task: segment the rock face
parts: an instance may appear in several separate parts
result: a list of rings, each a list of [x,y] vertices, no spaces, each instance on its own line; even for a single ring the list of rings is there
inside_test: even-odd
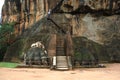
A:
[[[64,6],[66,7],[69,7],[67,5],[69,5],[70,8],[71,5],[71,9],[73,6],[73,10],[75,10],[81,7],[84,8],[81,6],[87,6],[91,9],[96,10],[102,10],[100,9],[106,10],[110,10],[108,9],[113,10],[117,10],[119,7],[119,2],[120,4],[119,0],[65,0],[65,2]]]
[[[27,40],[36,40],[32,38],[34,37],[44,33],[46,34],[49,33],[58,33],[58,31],[56,27],[52,22],[47,20],[46,18],[46,14],[47,14],[49,9],[53,9],[54,9],[54,10],[54,13],[50,16],[59,26],[67,32],[68,31],[70,32],[73,38],[75,53],[77,52],[81,52],[85,50],[91,54],[95,56],[97,56],[93,54],[97,54],[98,58],[102,60],[107,60],[120,61],[120,26],[120,0],[63,0],[63,2],[55,9],[53,8],[62,0],[52,0],[5,0],[5,3],[3,7],[2,18],[3,16],[3,23],[8,22],[16,22],[15,29],[15,33],[17,34],[21,34],[22,32],[21,38],[27,38]],[[27,43],[23,45],[27,45],[29,43]],[[48,38],[47,40],[43,42],[47,42]]]
[[[3,19],[3,23],[8,22],[16,22],[15,29],[15,33],[18,34],[24,32],[25,28],[26,29],[37,21],[43,17],[48,10],[48,4],[47,0],[5,0],[5,2],[3,8],[2,15]]]
[[[36,22],[44,17],[45,17],[48,12],[48,9],[53,9],[57,4],[58,2],[59,4],[60,0],[54,0],[54,4],[52,1],[53,0],[5,0],[5,3],[3,7],[2,15],[3,19],[2,21],[3,23],[8,22],[16,22],[15,29],[15,33],[17,34],[21,34],[26,29],[32,25]],[[119,10],[120,8],[120,0],[63,0],[62,5],[58,6],[58,9],[57,7],[56,12],[71,12],[69,13],[74,14],[79,13],[77,14],[84,13],[96,13],[96,11],[98,11],[102,13],[105,13],[109,15],[109,14],[113,14],[116,13],[116,14],[120,12]],[[73,19],[77,16],[75,15],[71,18]]]

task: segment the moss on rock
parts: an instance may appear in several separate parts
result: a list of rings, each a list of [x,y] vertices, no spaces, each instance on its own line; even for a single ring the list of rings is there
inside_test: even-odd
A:
[[[23,51],[24,47],[25,39],[22,39],[18,40],[14,43],[8,48],[4,57],[4,61],[15,62],[20,62],[20,57]]]
[[[91,61],[89,60],[94,61],[92,60],[97,61],[109,61],[110,59],[109,54],[107,52],[105,47],[104,46],[94,42],[84,37],[74,37],[73,40],[74,47],[74,51],[75,55],[74,55],[76,60],[80,60],[85,61],[83,60],[88,60]]]

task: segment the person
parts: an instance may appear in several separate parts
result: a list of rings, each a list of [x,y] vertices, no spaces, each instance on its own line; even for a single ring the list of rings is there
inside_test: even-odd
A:
[[[51,14],[51,9],[49,9],[47,17],[47,19],[49,19]]]

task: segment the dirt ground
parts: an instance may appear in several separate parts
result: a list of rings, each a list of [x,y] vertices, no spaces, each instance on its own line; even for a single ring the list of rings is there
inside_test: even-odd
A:
[[[9,68],[0,68],[0,80],[120,80],[120,64],[110,64],[106,65],[108,67],[106,68],[82,68],[76,69],[69,71],[56,71],[47,69],[43,69],[29,68],[13,68],[15,69]]]

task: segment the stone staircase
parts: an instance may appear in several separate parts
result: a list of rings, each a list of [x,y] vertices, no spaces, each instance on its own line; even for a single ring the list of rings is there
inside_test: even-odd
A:
[[[64,43],[64,36],[63,38],[60,34],[60,36],[57,36],[56,45],[56,56],[65,56],[65,52]]]
[[[68,64],[67,58],[65,52],[65,47],[64,43],[65,45],[64,41],[65,43],[64,38],[62,35],[58,35],[57,37],[56,44],[56,69],[59,70],[68,70],[69,69]]]
[[[68,70],[69,68],[67,58],[66,56],[58,56],[56,57],[56,61],[57,65],[56,63],[56,69],[59,70]]]
[[[70,56],[66,56],[65,47],[65,40],[63,36],[62,35],[58,35],[56,38],[56,54],[53,60],[54,65],[53,63],[54,69],[59,70],[68,70],[72,67],[71,63],[71,59]]]

